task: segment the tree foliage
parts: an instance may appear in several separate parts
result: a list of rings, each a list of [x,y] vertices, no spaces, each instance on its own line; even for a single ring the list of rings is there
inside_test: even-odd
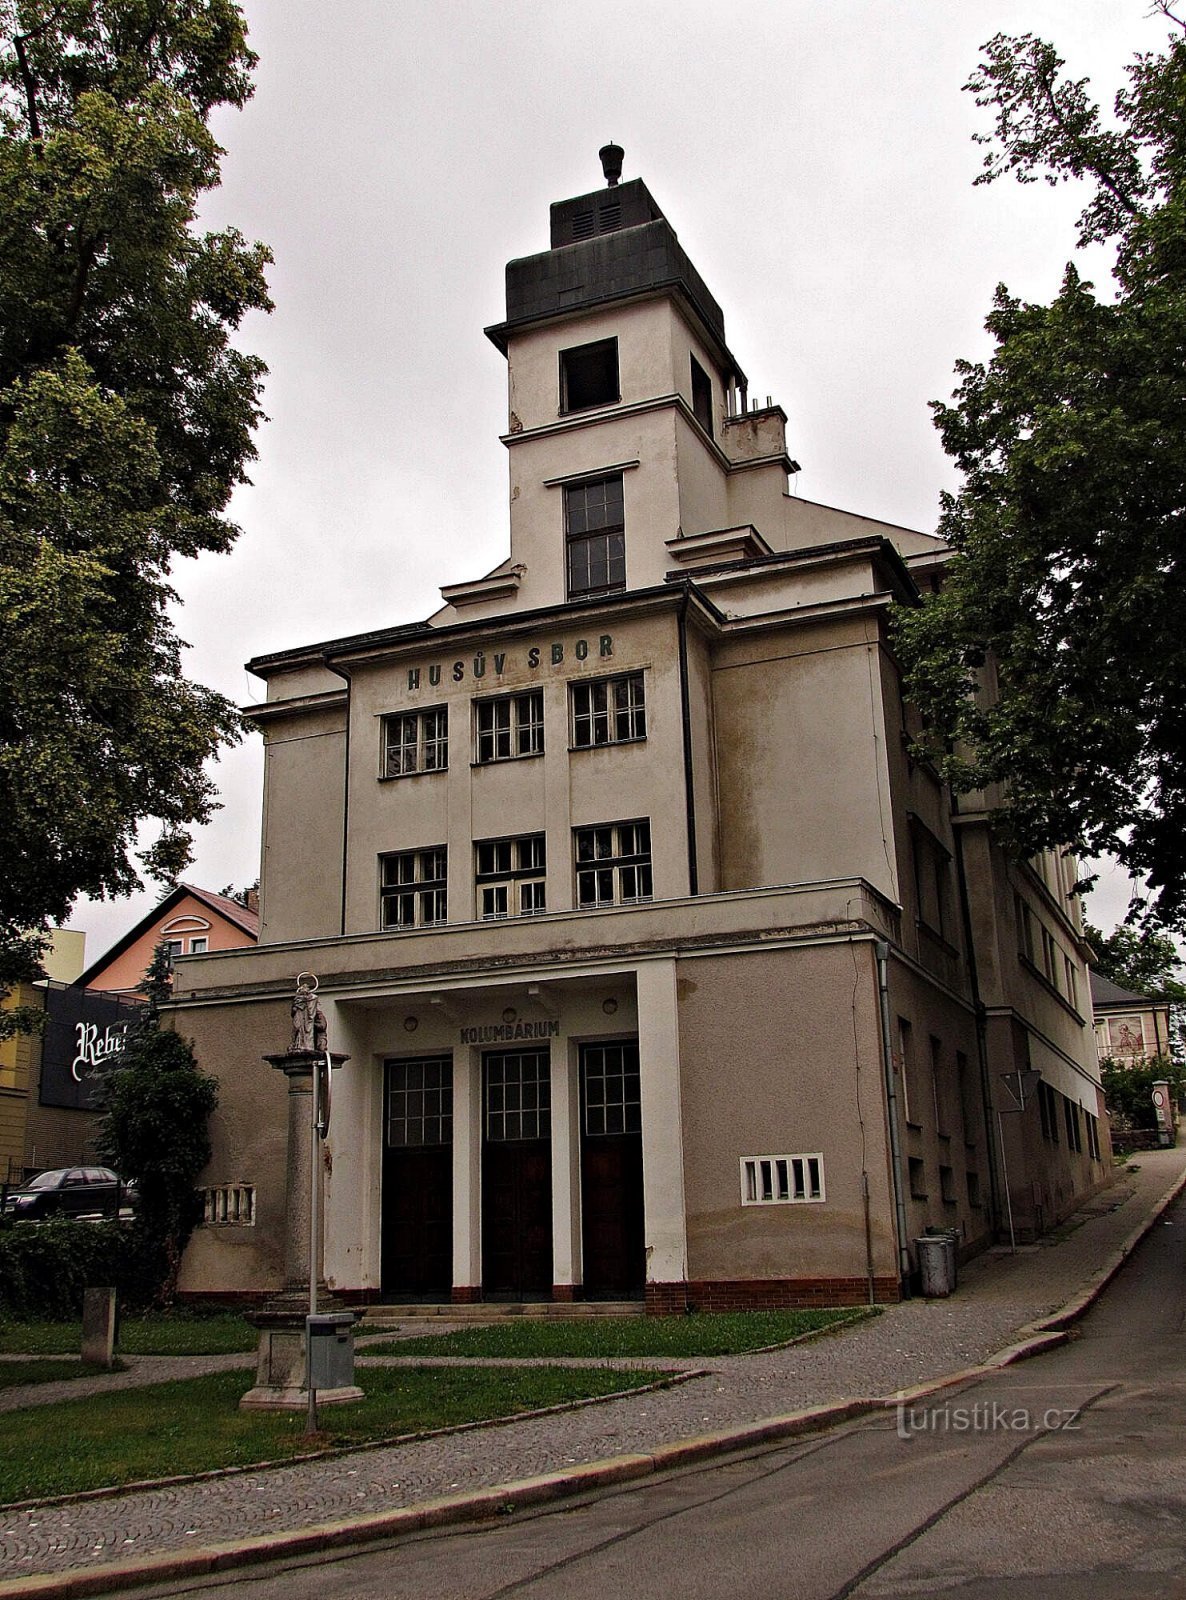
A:
[[[1168,1082],[1172,1100],[1176,1103],[1186,1091],[1186,1068],[1167,1057],[1159,1056],[1132,1064],[1107,1058],[1101,1062],[1101,1076],[1106,1105],[1115,1127],[1136,1130],[1152,1130],[1157,1128],[1156,1112],[1152,1099],[1153,1083],[1160,1081]]]
[[[991,39],[968,87],[996,117],[979,183],[1012,175],[1024,182],[1079,180],[1090,190],[1078,241],[1114,247],[1113,281],[1103,296],[1069,264],[1058,296],[1047,305],[1027,303],[1000,287],[986,324],[996,343],[990,361],[958,364],[960,383],[951,403],[933,406],[945,449],[963,474],[960,492],[943,497],[940,531],[954,551],[944,589],[902,620],[900,639],[910,690],[927,723],[926,743],[959,789],[988,791],[1003,838],[1021,854],[1070,843],[1092,856],[1110,852],[1148,887],[1145,915],[1164,926],[1186,928],[1186,574],[1182,557],[1186,525],[1186,36],[1166,5],[1158,7],[1174,27],[1165,51],[1136,57],[1107,127],[1082,81],[1067,80],[1053,47],[1030,35]]]
[[[1085,924],[1084,935],[1095,953],[1092,968],[1117,985],[1139,995],[1169,1002],[1186,1002],[1186,984],[1179,975],[1181,971],[1181,959],[1174,941],[1169,935],[1122,923],[1108,936],[1089,924]]]
[[[253,62],[239,9],[228,0],[0,0],[0,629],[0,812],[5,819],[0,877],[0,984],[29,968],[27,932],[64,919],[76,894],[120,895],[139,886],[137,861],[166,882],[189,860],[189,827],[209,817],[215,796],[204,762],[239,729],[231,702],[183,677],[180,642],[169,616],[171,564],[179,557],[228,550],[237,532],[225,509],[251,458],[264,367],[229,338],[248,310],[270,308],[263,274],[269,253],[232,230],[202,234],[194,226],[197,203],[218,182],[220,150],[206,123],[215,106],[245,104]],[[137,829],[146,819],[155,823],[156,839],[136,858]]]
[[[207,1123],[218,1102],[217,1082],[199,1070],[190,1041],[162,1027],[160,1009],[171,989],[169,948],[159,944],[140,989],[147,1001],[144,1017],[135,1027],[119,1066],[108,1075],[98,1146],[100,1153],[125,1179],[134,1179],[138,1187],[137,1227],[150,1253],[159,1258],[160,1299],[171,1299],[184,1247],[200,1215],[195,1183],[212,1155]]]

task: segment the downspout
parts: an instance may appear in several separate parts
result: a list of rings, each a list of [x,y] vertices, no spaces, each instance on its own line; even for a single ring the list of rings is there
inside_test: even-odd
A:
[[[953,793],[951,800],[957,881],[968,966],[969,982],[974,1011],[990,1194],[990,1209],[994,1235],[999,1232],[1001,1225],[1001,1200],[998,1179],[998,1161],[1000,1157],[994,1136],[991,1079],[986,1037],[986,1011],[980,994],[963,845],[963,829],[958,825],[959,797]]]
[[[903,1299],[910,1299],[910,1260],[907,1239],[908,1230],[904,1197],[902,1158],[898,1116],[898,1101],[893,1065],[888,982],[889,942],[878,940],[875,946],[880,1007],[883,1074],[887,1106],[895,1216],[898,1241],[898,1264],[899,1290]]]
[[[690,596],[685,588],[678,620],[678,642],[682,740],[687,837],[689,893],[695,897],[698,893],[698,877],[695,802],[692,756],[692,739],[688,675],[687,636],[687,616]]]
[[[347,699],[344,752],[342,846],[341,867],[340,934],[344,936],[346,932],[347,881],[350,786],[350,736],[352,716],[352,678],[346,669],[333,664],[327,659],[322,659],[326,669],[342,678],[347,686]]]

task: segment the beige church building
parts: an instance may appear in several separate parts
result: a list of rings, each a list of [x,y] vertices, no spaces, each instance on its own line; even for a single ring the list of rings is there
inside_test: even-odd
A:
[[[285,1048],[296,975],[315,973],[333,1050],[343,1052],[326,1146],[326,1281],[350,1302],[641,1298],[652,1311],[895,1300],[917,1268],[916,1238],[951,1228],[969,1255],[1000,1236],[1034,1237],[1108,1180],[1108,1153],[1072,864],[1056,856],[1016,866],[992,842],[985,797],[955,799],[913,749],[891,641],[891,615],[941,579],[946,550],[932,537],[796,498],[783,410],[752,404],[719,307],[643,182],[618,180],[620,151],[606,147],[607,187],[552,206],[550,247],[507,266],[505,320],[485,331],[507,361],[510,555],[489,575],[446,587],[433,617],[254,659],[268,698],[251,712],[267,746],[259,945],[179,960],[175,1020],[221,1085],[205,1214],[186,1255],[182,1287],[192,1294],[262,1296],[283,1278],[286,1083],[262,1058]]]

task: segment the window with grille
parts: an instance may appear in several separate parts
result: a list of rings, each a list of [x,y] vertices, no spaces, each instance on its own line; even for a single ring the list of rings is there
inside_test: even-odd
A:
[[[620,398],[618,352],[618,342],[615,337],[560,351],[559,355],[560,373],[560,408],[563,413],[617,403]]]
[[[637,673],[573,683],[570,687],[573,744],[576,749],[645,739],[647,735],[644,673]]]
[[[567,586],[570,599],[624,590],[626,581],[624,527],[623,479],[620,473],[603,478],[565,486],[565,515]]]
[[[641,1096],[638,1044],[627,1041],[584,1045],[580,1048],[584,1099],[584,1132],[591,1137],[640,1132],[641,1128]]]
[[[741,1158],[741,1189],[743,1205],[758,1205],[792,1203],[816,1203],[825,1201],[823,1155],[813,1154]]]
[[[452,1143],[452,1057],[446,1055],[419,1059],[387,1062],[386,1142],[389,1147],[418,1147],[448,1145]]]
[[[444,846],[387,854],[380,857],[381,929],[422,927],[443,923],[447,920],[447,852]]]
[[[584,828],[574,830],[578,906],[583,908],[632,903],[651,899],[652,894],[651,850],[649,821],[639,820]]]
[[[475,745],[477,762],[485,763],[544,753],[543,690],[532,690],[525,693],[481,700],[475,703]]]
[[[546,1139],[550,1137],[550,1059],[547,1051],[491,1052],[485,1056],[486,1136],[490,1142],[508,1142]]]
[[[445,706],[417,712],[393,714],[382,718],[382,776],[390,778],[448,770],[448,712]]]
[[[209,1186],[200,1190],[203,1206],[203,1221],[206,1226],[254,1226],[256,1219],[256,1192],[254,1184],[234,1183]]]
[[[494,920],[516,915],[532,915],[546,910],[546,841],[544,833],[516,837],[478,841],[475,846],[476,876],[480,917],[484,920]]]

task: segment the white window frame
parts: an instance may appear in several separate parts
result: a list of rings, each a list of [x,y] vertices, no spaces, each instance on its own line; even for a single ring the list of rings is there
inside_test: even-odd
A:
[[[571,682],[569,686],[572,748],[577,751],[610,745],[645,741],[647,737],[645,675],[640,671]]]
[[[478,918],[484,921],[503,920],[513,916],[532,916],[546,911],[546,835],[542,832],[475,841],[475,877]]]
[[[385,852],[379,856],[380,931],[395,931],[444,925],[447,920],[447,847],[442,845],[401,852]],[[393,918],[388,917],[389,902],[397,908],[399,915]],[[395,863],[406,864],[396,868]]]
[[[788,1204],[826,1204],[826,1189],[824,1173],[824,1158],[821,1151],[794,1155],[766,1156],[745,1156],[740,1158],[740,1177],[742,1207]]]
[[[573,829],[577,910],[589,910],[614,905],[646,903],[653,899],[653,868],[649,819],[640,818]],[[593,853],[581,856],[582,838],[591,839]],[[596,894],[587,898],[582,891],[586,884],[592,884]]]
[[[380,774],[385,780],[448,771],[448,707],[443,705],[419,710],[386,714],[381,719],[381,755]]]
[[[544,753],[543,689],[536,688],[508,695],[484,698],[474,701],[474,763],[481,765],[536,756]]]

